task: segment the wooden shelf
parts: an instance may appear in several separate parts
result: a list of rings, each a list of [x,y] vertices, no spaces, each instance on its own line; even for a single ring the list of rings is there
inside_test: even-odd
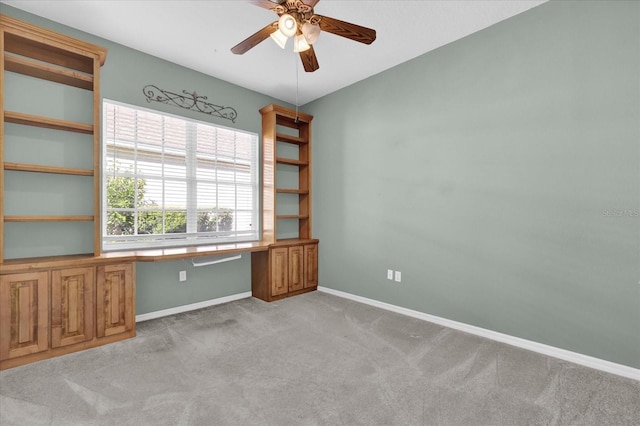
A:
[[[4,162],[4,170],[30,172],[46,173],[84,176],[93,176],[94,174],[93,170],[87,169],[60,167],[39,165],[20,163]]]
[[[279,133],[276,133],[276,140],[282,142],[290,143],[300,145],[309,143],[306,139],[299,137],[291,135]]]
[[[277,193],[294,194],[305,195],[309,194],[309,191],[308,190],[298,189],[291,189],[277,188],[276,191]]]
[[[277,157],[276,159],[276,163],[283,164],[298,166],[306,166],[309,164],[308,162],[295,159],[286,158],[282,157]]]
[[[262,235],[264,240],[271,242],[277,241],[282,237],[289,237],[294,235],[291,227],[286,227],[286,234],[278,235],[278,221],[283,220],[297,220],[297,239],[308,239],[312,237],[312,150],[311,123],[314,116],[273,104],[271,104],[259,109],[262,117],[263,155],[263,164],[270,167],[263,166],[263,226]],[[296,201],[297,209],[289,210],[298,214],[277,214],[282,206],[277,206],[280,202],[285,203],[285,198],[290,202]],[[282,156],[278,156],[278,142],[293,144],[287,148],[292,153]],[[296,197],[278,197],[277,194],[291,194]],[[284,180],[279,180],[278,176],[282,171]],[[293,165],[296,169],[290,170]],[[287,212],[283,208],[282,213]]]
[[[318,284],[318,240],[312,240],[312,184],[311,115],[272,104],[259,109],[262,116],[263,164],[263,219],[262,238],[271,243],[267,253],[252,253],[252,296],[269,302],[315,290]],[[285,148],[292,153],[284,157],[278,157],[278,142],[294,144]],[[278,194],[290,194],[292,195],[278,198]],[[297,209],[289,208],[293,202],[297,205]],[[283,179],[277,179],[281,171]],[[286,166],[297,166],[294,170]],[[288,211],[297,214],[283,214]],[[288,219],[293,222],[281,222]],[[278,233],[281,224],[283,230]],[[292,229],[297,228],[297,234]]]
[[[280,220],[299,219],[308,219],[309,217],[309,215],[278,215],[277,214],[276,219]]]
[[[90,134],[94,134],[94,126],[89,124],[75,122],[28,114],[10,111],[4,111],[5,122],[25,125],[44,128],[81,133]]]
[[[74,216],[69,215],[61,216],[52,216],[48,215],[44,216],[30,215],[16,215],[12,216],[5,216],[4,219],[5,222],[72,222],[89,221],[93,221],[94,217],[89,215],[83,216],[76,215]]]
[[[29,222],[44,221],[48,222],[77,221],[93,221],[93,255],[100,255],[102,230],[101,221],[101,123],[100,68],[105,63],[107,49],[0,13],[0,101],[0,166],[0,270],[5,259],[7,243],[2,225],[8,221]],[[47,173],[92,177],[93,203],[92,216],[5,216],[4,194],[6,182],[2,177],[5,170],[12,171]],[[86,163],[87,169],[6,162],[4,138],[5,130],[10,123],[21,125],[87,135],[86,142],[92,144],[92,164]],[[49,88],[59,84],[80,89],[89,93],[75,93],[67,101],[86,111],[88,124],[54,117],[59,109],[49,101],[40,106],[50,108],[40,113],[45,116],[28,114],[36,110],[27,109],[22,112],[6,110],[5,88],[7,72],[25,75],[45,83]],[[20,82],[19,89],[28,92],[34,87],[28,79]],[[48,139],[45,133],[35,139],[45,145]],[[38,162],[34,159],[25,158],[26,162]]]
[[[22,57],[5,53],[5,70],[55,82],[88,90],[93,90],[93,76],[79,72],[74,71],[54,65],[35,61]]]
[[[120,260],[106,261],[99,257],[101,248],[101,153],[100,68],[106,59],[107,49],[0,14],[0,130],[0,289],[0,335],[0,370],[113,342],[135,336],[135,276],[133,263],[121,264]],[[23,194],[25,200],[5,205],[7,188],[4,176],[12,171],[72,175],[64,180],[77,180],[80,175],[84,184],[88,184],[87,176],[92,181],[91,210],[80,210],[90,215],[57,214],[35,195]],[[83,143],[91,143],[91,162],[82,163],[89,169],[33,164],[39,162],[56,163],[37,159],[38,149],[48,146],[52,132],[37,130],[31,135],[40,146],[30,150],[20,162],[6,162],[5,131],[10,124],[82,134]],[[14,240],[5,238],[7,227],[20,227],[9,223],[24,223],[30,228],[35,223],[44,223],[42,231],[45,241],[51,241],[55,234],[50,234],[65,222],[85,224],[75,231],[83,233],[93,228],[93,253],[86,255],[21,259],[6,259],[7,249],[14,250]],[[6,110],[6,77],[13,73],[31,77],[20,80],[14,90],[29,101],[25,112],[37,112],[46,116]],[[42,245],[30,239],[20,251],[66,251],[75,246],[65,247],[64,240]],[[71,104],[78,110],[86,111],[88,124],[54,117]],[[55,99],[32,100],[27,96],[41,85],[53,90]],[[67,188],[54,191],[55,198],[81,200],[87,195]],[[36,202],[43,204],[42,214],[6,215],[7,205],[13,212],[27,212],[31,209],[19,207]],[[55,149],[62,152],[73,148],[72,140]],[[13,173],[11,180],[21,179],[26,176]],[[38,181],[51,180],[51,176],[38,176]],[[20,294],[11,293],[15,284]]]

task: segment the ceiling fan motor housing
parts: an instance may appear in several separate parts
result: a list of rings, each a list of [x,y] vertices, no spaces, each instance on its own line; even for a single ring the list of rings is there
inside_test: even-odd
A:
[[[288,0],[278,5],[273,9],[279,16],[283,14],[289,14],[293,16],[300,24],[311,19],[313,15],[313,7],[306,4],[301,0]]]

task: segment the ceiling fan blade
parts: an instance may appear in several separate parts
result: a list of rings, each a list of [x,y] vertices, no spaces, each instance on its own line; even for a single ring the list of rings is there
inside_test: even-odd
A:
[[[280,4],[285,2],[287,0],[279,0],[275,1],[267,0],[252,0],[249,2],[259,7],[265,8],[268,9],[272,9],[276,6]]]
[[[286,2],[286,0],[250,0],[250,3],[263,8],[268,9],[272,9],[277,6]],[[320,1],[318,0],[302,0],[304,3],[312,8]]]
[[[366,44],[371,44],[376,38],[376,31],[372,29],[364,27],[332,18],[323,16],[319,16],[320,19],[319,24],[321,30],[328,32],[356,41]]]
[[[310,49],[299,53],[303,65],[306,72],[313,72],[320,68],[314,51],[313,46],[310,46]]]
[[[231,47],[231,51],[235,54],[243,54],[263,41],[270,36],[270,35],[277,30],[277,21],[266,26],[257,32],[241,42],[232,48]]]

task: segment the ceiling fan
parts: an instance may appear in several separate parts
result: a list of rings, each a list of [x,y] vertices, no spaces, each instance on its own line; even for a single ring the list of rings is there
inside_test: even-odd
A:
[[[376,31],[372,29],[324,16],[315,14],[314,8],[320,0],[250,0],[253,4],[273,11],[279,16],[278,20],[269,24],[235,46],[230,50],[235,54],[243,54],[269,37],[270,37],[283,49],[289,37],[294,37],[294,51],[299,54],[305,70],[310,73],[320,68],[313,47],[321,31],[327,32],[366,44],[371,44],[376,38]]]

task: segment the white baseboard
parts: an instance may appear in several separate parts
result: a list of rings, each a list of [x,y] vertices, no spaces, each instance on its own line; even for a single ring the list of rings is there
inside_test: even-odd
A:
[[[136,322],[141,322],[149,320],[185,312],[196,310],[233,301],[251,297],[252,293],[250,291],[237,294],[190,304],[144,314],[136,315]]]
[[[640,369],[638,369],[563,349],[512,336],[498,332],[459,322],[420,312],[348,293],[321,286],[317,290],[330,294],[401,314],[437,324],[511,345],[581,365],[628,378],[640,381]]]

